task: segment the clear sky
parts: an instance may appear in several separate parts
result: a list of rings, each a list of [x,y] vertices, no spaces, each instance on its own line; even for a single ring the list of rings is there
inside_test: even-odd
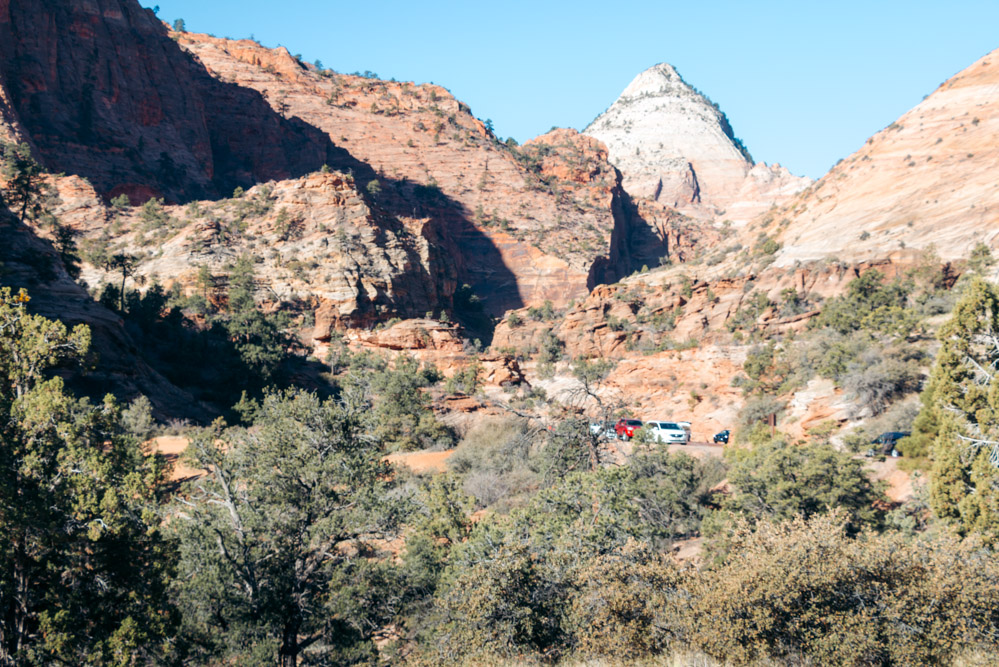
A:
[[[497,135],[523,141],[557,126],[581,129],[612,103],[636,74],[659,61],[674,64],[685,80],[717,102],[757,161],[779,162],[795,173],[816,178],[914,105],[946,79],[999,46],[999,0],[803,1],[650,0],[459,2],[399,0],[338,1],[326,0],[141,0],[144,6],[160,5],[159,17],[169,22],[182,17],[188,30],[235,38],[253,37],[267,46],[285,45],[292,53],[343,73],[370,70],[385,78],[439,83],[470,105],[475,116],[492,119]]]

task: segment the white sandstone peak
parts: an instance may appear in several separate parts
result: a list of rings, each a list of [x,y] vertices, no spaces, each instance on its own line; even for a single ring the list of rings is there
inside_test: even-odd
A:
[[[683,80],[675,68],[667,63],[660,63],[649,68],[638,75],[621,94],[620,98],[632,98],[651,95],[665,95],[674,94],[683,89],[691,90]]]
[[[674,67],[667,63],[660,63],[647,69],[634,78],[612,105],[582,132],[603,142],[608,148],[609,160],[622,172],[624,188],[633,196],[653,199],[685,211],[713,215],[733,205],[742,203],[743,185],[754,165],[747,152],[736,139],[724,114],[709,100],[686,83]],[[754,180],[759,180],[761,175],[757,169]],[[765,206],[775,203],[768,199]]]

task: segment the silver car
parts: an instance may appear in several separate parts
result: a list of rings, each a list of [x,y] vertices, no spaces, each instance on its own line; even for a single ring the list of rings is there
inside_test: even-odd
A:
[[[687,444],[690,439],[688,431],[678,424],[674,422],[656,421],[646,421],[645,425],[655,440],[660,443],[671,444]]]

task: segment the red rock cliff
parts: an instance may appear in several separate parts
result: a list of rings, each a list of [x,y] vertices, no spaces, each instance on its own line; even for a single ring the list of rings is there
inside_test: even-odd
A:
[[[176,201],[230,194],[235,187],[278,178],[287,178],[318,169],[326,161],[329,139],[318,131],[276,114],[257,92],[215,79],[171,38],[164,24],[133,0],[0,0],[0,108],[9,138],[30,139],[48,169],[86,176],[105,196],[125,192],[139,201],[158,194]]]

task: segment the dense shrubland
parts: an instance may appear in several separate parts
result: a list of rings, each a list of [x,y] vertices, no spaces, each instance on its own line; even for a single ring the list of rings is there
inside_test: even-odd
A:
[[[637,439],[635,453],[622,465],[609,465],[595,453],[587,421],[564,416],[551,431],[529,416],[495,417],[463,432],[448,473],[427,477],[392,469],[381,457],[395,448],[449,446],[457,436],[433,417],[428,401],[441,376],[413,361],[347,353],[328,398],[298,389],[267,391],[240,404],[241,427],[218,422],[193,434],[188,463],[209,473],[166,497],[161,462],[140,448],[138,435],[149,433],[148,411],[75,400],[43,373],[45,365],[69,361],[86,350],[86,329],[71,331],[25,312],[27,296],[3,292],[2,318],[5,471],[3,479],[5,562],[0,601],[21,615],[4,616],[3,659],[16,664],[358,664],[390,659],[418,664],[643,660],[687,654],[722,663],[914,663],[986,660],[999,633],[999,562],[991,545],[996,512],[989,503],[988,452],[968,461],[942,432],[989,434],[989,391],[956,391],[988,376],[967,360],[992,333],[993,288],[974,281],[943,332],[944,346],[925,397],[922,420],[945,401],[964,401],[960,418],[946,409],[935,418],[933,518],[923,505],[894,509],[857,459],[823,442],[797,446],[756,433],[757,445],[735,449],[726,461],[673,454]],[[761,346],[747,366],[748,391],[764,402],[788,381],[779,344]],[[699,534],[708,536],[702,567],[681,563],[671,556],[676,545]],[[597,383],[606,370],[578,361],[578,375]],[[69,532],[38,533],[36,525],[69,525]],[[23,598],[25,576],[36,594]]]

